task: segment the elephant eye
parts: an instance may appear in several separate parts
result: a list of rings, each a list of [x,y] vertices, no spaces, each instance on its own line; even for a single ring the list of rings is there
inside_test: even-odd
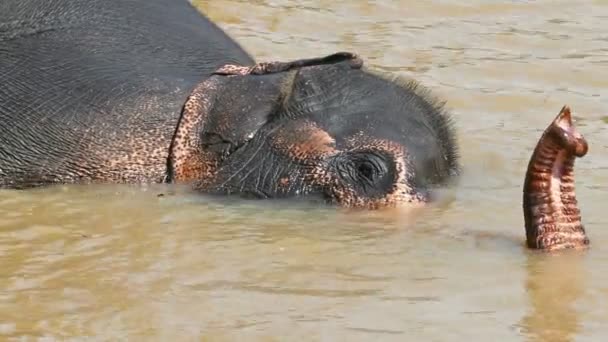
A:
[[[372,165],[368,162],[362,162],[358,167],[358,171],[360,174],[361,175],[366,178],[371,179],[374,173],[374,170]]]
[[[373,183],[377,178],[381,177],[385,170],[385,166],[383,161],[373,160],[377,158],[370,159],[364,159],[355,163],[357,172],[358,176],[362,181]]]
[[[361,193],[370,197],[381,196],[392,189],[395,178],[395,163],[390,155],[377,151],[357,151],[355,152],[346,152],[340,156],[335,165],[337,173],[340,179]]]

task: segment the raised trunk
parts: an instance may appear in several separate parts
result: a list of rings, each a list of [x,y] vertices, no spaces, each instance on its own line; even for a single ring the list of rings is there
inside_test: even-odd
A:
[[[541,137],[533,153],[528,166],[523,191],[523,208],[528,248],[551,250],[570,248],[585,248],[590,244],[581,221],[581,216],[575,195],[574,176],[574,162],[576,157],[582,157],[588,152],[588,145],[585,139],[575,128],[572,122],[570,107],[564,106],[558,115],[545,131]]]

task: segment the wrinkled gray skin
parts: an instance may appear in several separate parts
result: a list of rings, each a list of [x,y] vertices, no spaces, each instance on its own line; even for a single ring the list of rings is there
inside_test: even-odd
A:
[[[0,187],[19,188],[62,183],[112,182],[117,183],[189,182],[203,192],[244,194],[264,198],[318,195],[329,202],[346,206],[374,208],[428,200],[428,188],[442,183],[458,171],[456,147],[449,119],[442,107],[412,82],[397,81],[354,66],[345,60],[257,75],[212,75],[215,70],[227,64],[254,66],[253,57],[184,0],[1,0],[0,5]]]

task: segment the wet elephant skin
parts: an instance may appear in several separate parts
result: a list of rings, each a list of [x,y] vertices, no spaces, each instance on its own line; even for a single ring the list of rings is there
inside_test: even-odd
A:
[[[265,71],[231,75],[213,72],[227,66],[255,66],[253,58],[219,28],[185,1],[7,1],[0,4],[0,43],[0,186],[18,188],[57,183],[123,183],[188,182],[204,193],[233,194],[266,198],[318,195],[326,201],[344,206],[372,208],[428,202],[430,188],[458,174],[458,155],[450,116],[441,103],[415,82],[380,73],[339,58],[304,59],[290,63],[262,64]]]

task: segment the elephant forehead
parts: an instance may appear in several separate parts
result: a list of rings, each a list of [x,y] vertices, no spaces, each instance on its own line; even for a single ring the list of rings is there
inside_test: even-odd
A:
[[[291,159],[301,161],[309,161],[326,157],[336,153],[335,140],[328,133],[313,122],[308,120],[291,121],[277,129],[270,139],[270,143],[274,149],[279,151]]]
[[[348,150],[371,151],[382,151],[389,154],[396,160],[410,157],[406,147],[399,143],[388,139],[383,139],[369,136],[361,131],[344,139],[344,145]]]

